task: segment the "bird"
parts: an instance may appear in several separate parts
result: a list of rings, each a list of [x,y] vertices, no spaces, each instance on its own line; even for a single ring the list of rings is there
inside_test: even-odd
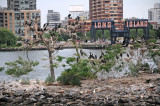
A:
[[[102,55],[100,55],[99,59],[102,59]]]
[[[101,62],[106,64],[106,61],[103,59],[102,58]]]
[[[68,18],[72,17],[71,16],[71,14],[68,14]]]
[[[116,54],[116,58],[118,61],[119,58]]]
[[[102,53],[101,53],[103,57],[104,55],[103,51]]]
[[[97,55],[95,55],[95,59],[97,59]]]
[[[32,25],[32,21],[27,25],[31,26]]]
[[[78,21],[76,21],[75,24],[76,26],[78,23]]]
[[[93,65],[96,65],[94,61],[92,60]]]
[[[59,23],[58,28],[61,28],[61,24],[60,25]]]
[[[121,58],[123,55],[121,52],[120,54]]]
[[[95,59],[92,53],[90,51],[90,54],[88,58],[91,59]]]
[[[156,47],[156,45],[154,45],[153,48],[154,50]]]
[[[77,64],[79,61],[79,57],[77,57]]]
[[[81,48],[80,53],[82,57],[83,55],[82,49]]]
[[[25,21],[25,25],[28,25],[28,23],[29,22]]]
[[[127,57],[129,57],[129,54],[127,52]]]

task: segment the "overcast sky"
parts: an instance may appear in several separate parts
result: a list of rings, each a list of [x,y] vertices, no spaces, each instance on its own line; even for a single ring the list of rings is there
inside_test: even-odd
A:
[[[37,9],[40,9],[41,11],[41,18],[42,16],[41,20],[43,25],[46,21],[47,14],[48,10],[53,10],[59,12],[60,12],[61,16],[61,19],[65,19],[63,18],[68,15],[69,11],[69,6],[72,5],[84,5],[85,10],[88,11],[89,9],[89,0],[37,0]],[[129,18],[133,17],[142,18],[148,18],[148,10],[149,8],[153,8],[155,2],[156,3],[160,3],[160,0],[124,0],[124,18]],[[2,7],[6,7],[7,5],[7,0],[0,0],[0,4]]]

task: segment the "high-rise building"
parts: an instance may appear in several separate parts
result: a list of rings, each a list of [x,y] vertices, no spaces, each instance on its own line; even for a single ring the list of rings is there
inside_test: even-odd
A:
[[[40,10],[36,10],[36,0],[7,0],[7,9],[0,9],[0,27],[5,27],[9,29],[18,36],[22,36],[26,39],[27,39],[31,38],[28,36],[33,35],[35,34],[33,33],[28,31],[28,30],[25,25],[25,22],[31,23],[31,21],[33,21],[36,17],[39,18],[41,17]],[[40,21],[39,19],[38,25],[40,26]]]
[[[10,10],[18,11],[23,10],[36,10],[36,0],[7,0],[7,8]]]
[[[5,10],[0,10],[0,27],[4,27],[11,30],[14,34],[15,32],[15,22],[14,24],[15,15],[13,10],[7,10],[3,9]]]
[[[123,15],[123,0],[89,0],[89,5],[90,19],[93,20],[114,20],[116,28],[119,29],[123,29],[122,25]]]
[[[60,13],[59,12],[55,12],[52,10],[48,10],[47,19],[47,23],[49,23],[49,24],[48,28],[51,29],[55,28],[56,25],[62,24],[62,22],[60,20]]]
[[[160,28],[160,3],[155,3],[154,6],[154,8],[150,8],[148,11],[148,16],[149,22],[153,25],[154,29],[158,29],[159,26]],[[156,24],[155,25],[155,23],[156,23]]]

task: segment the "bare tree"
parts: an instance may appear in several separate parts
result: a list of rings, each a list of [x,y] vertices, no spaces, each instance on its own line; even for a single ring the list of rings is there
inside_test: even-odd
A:
[[[71,25],[68,24],[66,29],[59,27],[57,28],[56,26],[50,33],[51,37],[49,38],[45,37],[44,35],[47,30],[48,32],[47,25],[48,27],[48,23],[44,24],[42,29],[38,25],[38,23],[39,19],[37,18],[36,17],[34,21],[32,21],[33,25],[30,24],[32,23],[29,23],[25,22],[25,26],[27,27],[29,31],[31,31],[35,32],[36,36],[33,40],[32,45],[35,44],[39,43],[39,41],[43,42],[48,51],[49,56],[50,70],[51,76],[54,82],[55,80],[55,76],[53,64],[54,64],[53,61],[53,54],[55,51],[55,44],[58,40],[59,36],[63,34],[68,36],[72,38],[68,41],[70,41],[75,45],[77,37],[78,38],[76,33],[75,33],[76,31],[79,27],[78,21],[76,25],[73,24]],[[61,45],[57,48],[65,46],[64,45],[64,43],[63,45]],[[77,46],[74,47],[76,47],[76,51],[78,51]],[[56,35],[56,32],[58,32],[58,35]]]

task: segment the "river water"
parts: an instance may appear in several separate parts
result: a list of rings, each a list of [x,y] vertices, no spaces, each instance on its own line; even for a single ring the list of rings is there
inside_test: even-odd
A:
[[[47,50],[38,50],[36,51],[29,51],[29,58],[33,60],[34,61],[38,61],[39,63],[39,65],[35,67],[34,66],[34,71],[30,72],[28,75],[24,75],[18,78],[13,77],[5,74],[6,67],[5,64],[6,62],[10,62],[16,60],[20,56],[24,58],[26,58],[26,52],[24,51],[14,51],[10,52],[12,51],[6,52],[0,52],[0,67],[5,67],[5,70],[1,72],[0,73],[0,81],[7,81],[18,80],[23,78],[27,78],[35,80],[37,79],[42,80],[44,81],[46,78],[50,73],[49,67],[48,52]],[[55,56],[59,55],[60,56],[67,57],[71,57],[76,53],[75,49],[62,49],[64,50],[60,50],[56,52]],[[101,52],[102,51],[104,52],[105,50],[95,50],[85,49],[83,50],[88,56],[91,51],[94,55],[100,56]],[[61,72],[62,72],[66,69],[65,68],[60,66],[56,69],[55,70],[55,77],[58,78],[56,77],[60,76]],[[64,61],[62,61],[62,63],[59,64],[63,64],[66,62]]]

